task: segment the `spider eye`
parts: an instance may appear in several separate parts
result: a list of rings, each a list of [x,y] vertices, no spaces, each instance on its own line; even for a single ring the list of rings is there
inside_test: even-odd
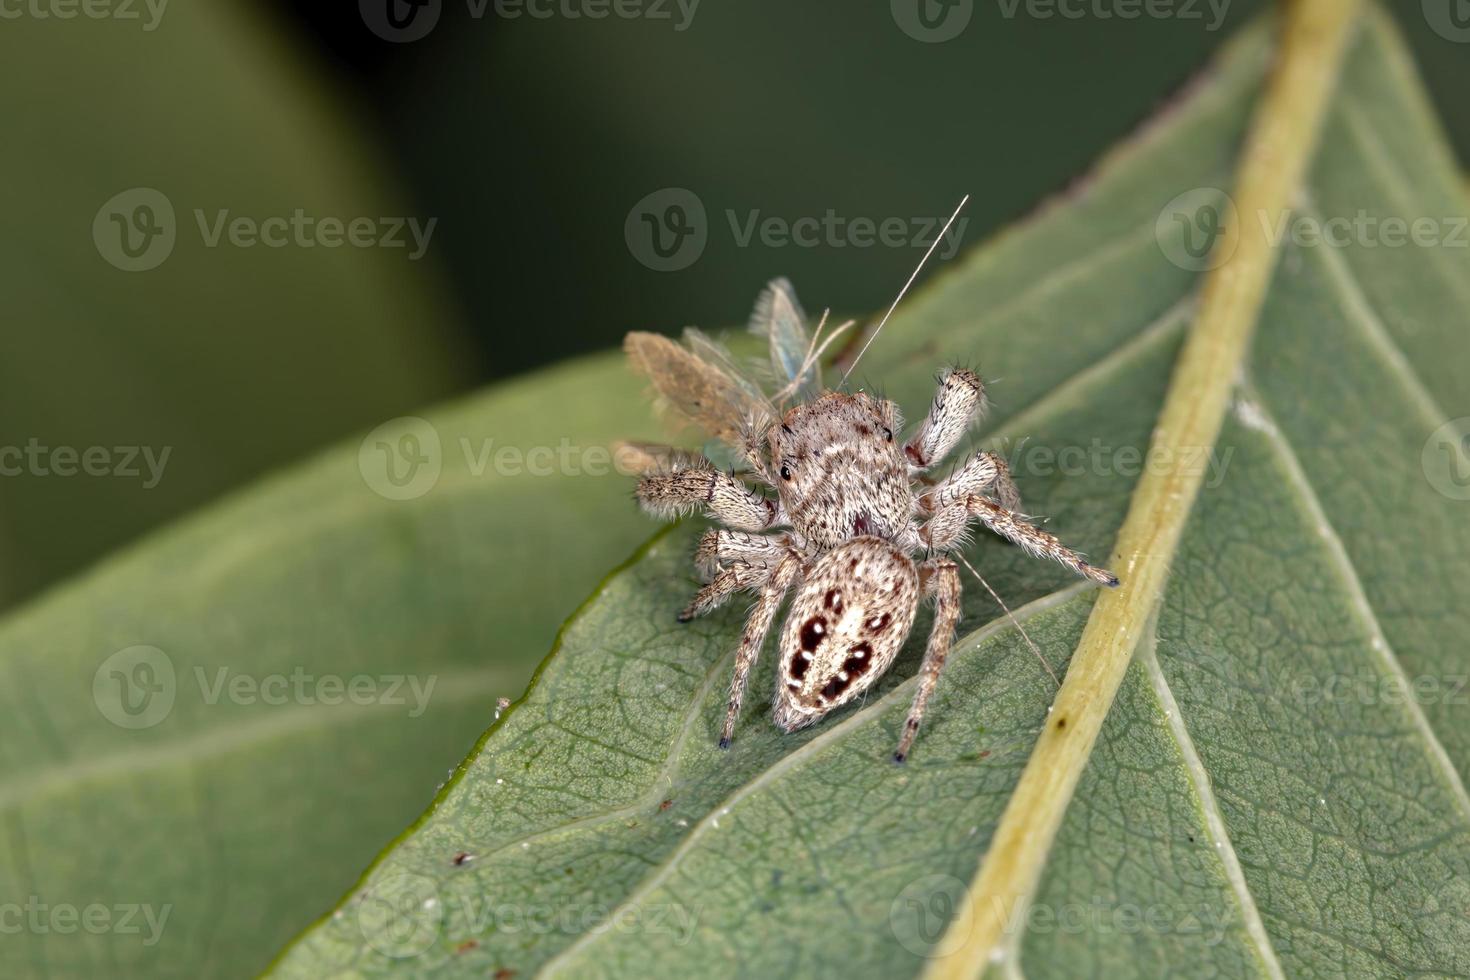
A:
[[[885,427],[884,431],[885,433],[885,441],[892,442],[893,438],[893,434],[891,429]]]
[[[792,477],[790,467],[784,464],[780,467],[780,475],[783,480],[789,481]]]

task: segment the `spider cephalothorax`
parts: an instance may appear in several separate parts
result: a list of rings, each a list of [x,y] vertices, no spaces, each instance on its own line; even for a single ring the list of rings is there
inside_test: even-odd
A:
[[[1019,494],[1000,455],[977,452],[937,483],[922,485],[917,480],[949,455],[985,407],[984,385],[974,372],[957,368],[944,372],[926,418],[906,441],[897,405],[866,393],[821,390],[817,338],[810,337],[789,283],[776,279],[759,299],[751,328],[769,338],[772,365],[783,388],[770,398],[740,372],[724,349],[695,330],[686,331],[687,348],[656,334],[630,333],[624,347],[670,408],[723,442],[743,466],[738,472],[721,471],[701,454],[669,450],[651,451],[637,497],[649,512],[665,518],[700,510],[725,527],[704,534],[695,561],[708,581],[679,616],[683,622],[711,611],[742,590],[757,593],[740,641],[720,744],[729,745],[750,671],[788,591],[796,590],[780,638],[774,720],[786,732],[803,726],[861,695],[891,665],[912,626],[920,597],[933,598],[935,613],[917,691],[895,758],[905,759],[949,651],[960,614],[961,589],[957,566],[946,554],[962,545],[973,520],[1038,556],[1052,558],[1095,581],[1114,586],[1118,580],[1018,514]],[[777,406],[788,397],[795,402],[783,411]],[[747,479],[774,494],[749,487]]]
[[[811,546],[826,550],[855,535],[872,535],[890,539],[902,531],[913,514],[908,469],[894,430],[901,426],[897,405],[862,393],[826,392],[811,402],[797,404],[769,431],[770,473],[783,510],[794,533]]]

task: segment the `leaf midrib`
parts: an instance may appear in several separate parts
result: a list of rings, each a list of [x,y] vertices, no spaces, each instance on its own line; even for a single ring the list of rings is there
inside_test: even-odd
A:
[[[1340,580],[1339,587],[1372,639],[1370,646],[1385,668],[1406,691],[1409,687],[1406,672],[1389,642],[1345,548],[1284,431],[1275,420],[1259,392],[1247,381],[1237,388],[1249,410],[1235,412],[1248,427],[1263,434],[1303,511],[1304,520],[1321,530],[1322,539]],[[1165,710],[1168,731],[1185,765],[1193,791],[1218,850],[1249,935],[1260,952],[1268,975],[1280,979],[1284,974],[1249,887],[1203,765],[1157,657],[1156,610],[1138,655]],[[1406,399],[1432,427],[1447,417],[1381,321],[1348,262],[1332,248],[1319,250],[1331,284],[1365,340],[1383,356]],[[1400,699],[1413,730],[1458,807],[1466,826],[1470,828],[1470,795],[1431,723],[1413,698]],[[1006,958],[1010,967],[1020,971],[1020,936],[1014,936],[1007,945]],[[1312,205],[1307,211],[1320,222],[1323,215]]]
[[[1201,486],[1201,475],[1176,466],[1143,475],[1136,485],[1115,546],[1127,586],[1103,596],[1093,608],[1054,706],[1072,726],[1043,731],[1007,803],[985,856],[959,907],[967,926],[957,950],[929,964],[929,976],[972,977],[980,975],[1003,940],[1004,927],[993,908],[984,908],[979,897],[1026,902],[1034,897],[1071,799],[1132,657],[1155,616],[1170,581],[1170,567]],[[1304,0],[1284,12],[1275,63],[1249,125],[1234,187],[1241,213],[1275,217],[1287,213],[1290,198],[1304,183],[1352,41],[1360,35],[1360,4],[1354,0]],[[1214,243],[1215,254],[1228,257],[1204,276],[1200,313],[1174,367],[1156,422],[1152,444],[1170,452],[1192,446],[1215,447],[1224,422],[1236,376],[1247,364],[1249,343],[1260,318],[1281,250],[1266,234],[1246,234],[1238,218]]]

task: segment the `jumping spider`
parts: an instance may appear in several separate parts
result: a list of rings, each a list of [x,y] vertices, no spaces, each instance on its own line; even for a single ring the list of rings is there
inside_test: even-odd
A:
[[[724,349],[691,327],[684,346],[652,333],[629,333],[624,350],[670,409],[706,430],[732,453],[740,470],[722,471],[703,454],[644,446],[644,472],[635,494],[648,513],[666,520],[700,510],[725,527],[704,533],[694,560],[707,581],[679,616],[681,622],[709,613],[743,590],[758,596],[744,623],[719,745],[728,748],[752,667],[788,590],[798,590],[780,635],[774,721],[785,732],[802,728],[861,695],[891,665],[910,630],[921,595],[934,599],[935,613],[915,696],[894,758],[901,763],[908,754],[950,649],[962,605],[958,566],[945,554],[963,546],[972,518],[1037,557],[1050,558],[1103,585],[1117,586],[1118,580],[1018,514],[1020,497],[1001,455],[978,451],[937,484],[917,481],[950,453],[985,407],[984,385],[975,373],[958,367],[943,372],[927,417],[906,441],[897,404],[865,393],[821,389],[819,356],[847,323],[817,347],[823,324],[811,338],[789,283],[779,278],[768,285],[757,303],[751,329],[768,337],[773,371],[786,385],[770,399],[738,370]],[[746,478],[775,492],[774,498],[747,486]]]

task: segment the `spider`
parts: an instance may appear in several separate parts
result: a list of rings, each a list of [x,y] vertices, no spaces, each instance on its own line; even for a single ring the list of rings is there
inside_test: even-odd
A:
[[[817,347],[826,316],[810,339],[791,285],[781,278],[768,285],[758,300],[750,327],[768,337],[773,370],[788,383],[771,399],[734,366],[728,352],[693,327],[685,331],[686,347],[656,333],[629,333],[624,350],[669,408],[704,429],[733,454],[739,470],[721,470],[704,454],[644,445],[636,497],[649,514],[668,520],[700,510],[723,527],[704,533],[694,559],[706,582],[678,617],[682,623],[714,611],[740,592],[756,593],[741,634],[719,746],[728,749],[751,671],[788,591],[796,592],[780,635],[773,720],[785,733],[801,729],[861,695],[890,667],[912,626],[921,596],[933,600],[935,611],[916,692],[893,759],[906,760],[952,645],[962,606],[958,565],[947,555],[963,546],[973,519],[1037,557],[1050,558],[1100,584],[1116,587],[1118,580],[1018,514],[1021,499],[1002,456],[977,451],[937,484],[919,481],[950,454],[986,407],[983,381],[972,371],[953,367],[942,374],[927,417],[905,441],[898,405],[862,391],[822,390],[819,356],[848,323],[836,329]],[[747,485],[747,479],[774,492],[773,497]]]

